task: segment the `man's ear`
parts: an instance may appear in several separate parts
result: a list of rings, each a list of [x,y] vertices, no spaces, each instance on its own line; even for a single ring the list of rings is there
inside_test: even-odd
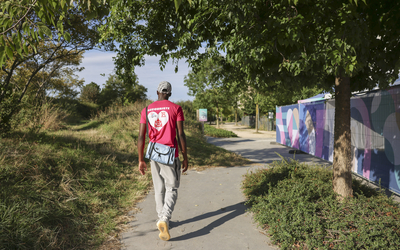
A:
[[[168,96],[169,97],[173,94],[171,93],[169,93]]]

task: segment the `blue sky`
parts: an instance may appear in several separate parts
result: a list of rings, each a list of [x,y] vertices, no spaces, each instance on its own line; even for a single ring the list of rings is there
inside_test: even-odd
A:
[[[136,67],[135,72],[138,76],[140,84],[144,86],[148,89],[147,93],[148,99],[155,100],[157,87],[160,82],[165,80],[170,82],[172,86],[172,95],[170,100],[174,102],[179,101],[193,100],[195,98],[187,95],[188,89],[184,84],[184,76],[188,74],[189,70],[188,64],[183,61],[178,62],[179,70],[176,74],[174,70],[176,66],[171,63],[168,63],[163,71],[161,71],[157,61],[159,61],[158,57],[153,57],[147,56],[145,62],[145,66],[140,67]],[[112,74],[114,70],[114,63],[112,59],[116,54],[112,52],[104,52],[93,50],[85,53],[82,62],[80,66],[86,68],[82,71],[77,73],[80,79],[85,78],[85,84],[88,84],[93,81],[102,87],[107,79],[109,74]],[[99,74],[105,74],[104,77]]]

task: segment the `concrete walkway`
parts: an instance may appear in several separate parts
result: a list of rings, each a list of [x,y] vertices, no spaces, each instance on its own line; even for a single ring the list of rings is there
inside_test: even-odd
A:
[[[208,142],[235,152],[260,164],[256,166],[241,166],[229,168],[216,168],[198,172],[190,169],[187,174],[182,176],[178,199],[170,226],[171,241],[163,241],[158,238],[158,231],[155,224],[157,217],[155,210],[154,191],[150,192],[144,200],[137,205],[140,211],[135,216],[135,220],[130,223],[132,229],[122,234],[121,240],[124,245],[123,249],[134,250],[174,249],[188,250],[207,249],[217,250],[222,249],[238,250],[247,249],[262,249],[267,250],[278,249],[277,246],[272,245],[268,237],[253,222],[252,215],[246,212],[245,199],[240,188],[244,174],[262,167],[271,162],[280,158],[275,152],[279,153],[283,157],[294,157],[302,161],[324,163],[326,162],[305,154],[294,155],[289,153],[289,148],[276,144],[274,132],[267,132],[263,131],[259,134],[254,134],[254,130],[238,127],[233,124],[224,124],[223,128],[233,131],[242,137],[225,139],[207,138]]]

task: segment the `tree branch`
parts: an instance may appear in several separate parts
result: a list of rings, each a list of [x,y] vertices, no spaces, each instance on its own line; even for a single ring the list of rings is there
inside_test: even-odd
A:
[[[57,64],[48,75],[47,77],[39,87],[36,93],[35,98],[37,98],[44,85],[49,82],[52,77],[53,73],[57,70],[58,70],[64,66],[65,66],[65,63],[57,63]]]
[[[0,35],[4,35],[5,34],[12,29],[18,25],[29,13],[32,7],[36,4],[37,0],[34,0],[34,1],[23,16],[14,24],[9,28],[3,32],[1,33],[0,34]]]

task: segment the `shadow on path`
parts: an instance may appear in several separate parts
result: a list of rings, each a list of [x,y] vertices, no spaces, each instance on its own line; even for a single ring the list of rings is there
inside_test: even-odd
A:
[[[170,222],[170,227],[177,227],[182,225],[200,221],[201,220],[226,213],[229,213],[222,217],[212,222],[203,228],[193,232],[191,232],[185,235],[179,236],[170,240],[171,241],[181,241],[190,239],[198,237],[209,234],[213,229],[236,217],[241,215],[245,213],[247,208],[248,207],[244,205],[244,202],[243,202],[219,209],[215,211],[206,213],[187,220],[176,222]]]
[[[237,139],[227,138],[222,138],[224,139],[219,138],[207,137],[207,142],[215,145],[218,144],[217,146],[222,146],[228,144],[236,143],[251,142],[255,141],[256,140],[250,139],[242,139],[235,138]]]

